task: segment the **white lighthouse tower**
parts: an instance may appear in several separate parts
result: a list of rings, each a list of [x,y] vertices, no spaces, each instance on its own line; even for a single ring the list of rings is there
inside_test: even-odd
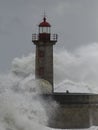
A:
[[[39,25],[39,30],[38,28],[39,33],[37,34],[32,34],[32,41],[36,46],[36,56],[35,61],[36,59],[35,66],[35,75],[37,79],[43,79],[48,81],[52,86],[52,93],[53,91],[53,44],[54,46],[57,41],[57,34],[51,34],[51,25],[47,22],[46,17],[44,17],[42,22]]]

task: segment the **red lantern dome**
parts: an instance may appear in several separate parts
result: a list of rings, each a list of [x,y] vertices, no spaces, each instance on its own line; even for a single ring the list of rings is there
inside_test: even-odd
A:
[[[41,35],[46,34],[44,35],[49,34],[50,34],[51,30],[50,27],[51,29],[51,25],[46,21],[46,17],[44,17],[43,20],[44,21],[39,24],[39,34],[43,34]]]
[[[43,19],[43,23],[42,21],[39,25],[39,27],[51,27],[51,25],[47,22],[45,16]]]

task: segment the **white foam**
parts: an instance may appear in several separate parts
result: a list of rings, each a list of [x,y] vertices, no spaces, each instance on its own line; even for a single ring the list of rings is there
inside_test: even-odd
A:
[[[97,48],[98,50],[98,44],[96,43],[94,43],[86,46],[84,46],[78,49],[72,54],[66,51],[60,52],[59,53],[55,55],[54,69],[55,79],[55,83],[57,87],[59,85],[57,84],[62,84],[61,87],[62,90],[62,85],[64,89],[62,91],[67,88],[71,89],[71,91],[82,92],[86,93],[88,89],[88,92],[97,93],[98,93],[98,74],[98,53]],[[60,91],[61,91],[59,87],[58,87]],[[67,84],[65,83],[66,81],[67,83]],[[64,80],[64,85],[63,83]],[[69,81],[69,86],[68,84]],[[77,87],[76,89],[74,88]],[[71,85],[72,83],[72,87]]]

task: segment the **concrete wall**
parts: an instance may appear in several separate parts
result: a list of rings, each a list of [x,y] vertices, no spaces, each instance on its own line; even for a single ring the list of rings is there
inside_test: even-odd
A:
[[[56,111],[55,115],[52,120],[50,118],[49,125],[50,126],[54,128],[63,128],[61,129],[65,128],[63,129],[68,128],[88,128],[90,126],[89,115],[89,110],[87,104],[86,106],[84,105],[77,105],[73,104],[75,105],[60,105],[57,112]]]
[[[45,100],[46,100],[50,97],[52,97],[52,99],[56,101],[59,105],[60,106],[56,109],[55,110],[49,120],[49,124],[47,124],[51,127],[56,128],[66,129],[67,128],[87,128],[93,125],[97,125],[98,127],[98,95],[84,94],[75,94],[55,93],[52,95],[44,95]],[[49,116],[49,113],[48,114]]]
[[[89,108],[90,112],[90,122],[91,126],[94,125],[94,126],[98,126],[98,104],[93,104],[92,106],[91,104]]]

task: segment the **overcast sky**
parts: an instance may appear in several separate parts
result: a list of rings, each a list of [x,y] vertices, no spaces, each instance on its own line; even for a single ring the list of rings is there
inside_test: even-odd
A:
[[[37,31],[37,26],[41,21],[44,13],[44,9],[46,11],[47,19],[51,24],[53,33],[57,33],[59,35],[59,39],[57,45],[55,45],[55,50],[58,50],[58,48],[62,49],[66,49],[70,51],[72,51],[78,47],[84,45],[89,44],[93,42],[98,42],[98,0],[0,0],[0,72],[2,72],[6,71],[10,69],[11,61],[12,61],[14,57],[21,57],[22,55],[26,55],[32,52],[34,52],[35,46],[31,43],[32,37],[32,33],[36,33]]]

